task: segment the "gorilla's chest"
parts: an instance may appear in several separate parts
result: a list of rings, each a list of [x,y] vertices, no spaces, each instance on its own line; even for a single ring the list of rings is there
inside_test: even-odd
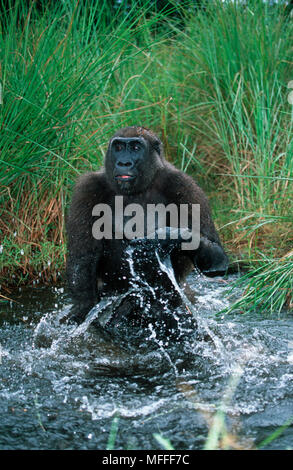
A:
[[[160,192],[155,191],[151,191],[142,195],[138,194],[125,196],[119,195],[113,196],[110,202],[111,212],[111,218],[110,225],[112,228],[112,239],[119,240],[128,240],[145,237],[152,233],[156,230],[163,227],[170,226],[170,216],[177,211],[176,204],[168,205],[164,197]]]

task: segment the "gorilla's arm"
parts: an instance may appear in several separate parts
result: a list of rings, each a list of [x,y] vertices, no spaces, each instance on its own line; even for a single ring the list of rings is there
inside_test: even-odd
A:
[[[228,258],[224,251],[212,219],[211,212],[209,205],[208,200],[203,191],[190,176],[176,169],[168,163],[167,164],[164,188],[164,194],[167,195],[169,202],[173,202],[177,204],[190,204],[200,204],[200,244],[197,250],[183,252],[191,258],[193,263],[200,271],[209,276],[213,276],[219,274],[224,274],[228,268]],[[191,221],[191,212],[190,210],[189,225],[190,230],[192,228]]]
[[[81,176],[74,188],[72,200],[66,222],[68,240],[67,275],[68,285],[73,302],[73,306],[70,312],[70,316],[81,321],[97,301],[97,287],[96,276],[97,266],[103,250],[102,241],[95,240],[92,234],[92,227],[93,221],[92,212],[94,205],[100,201],[103,190],[103,176],[98,173],[91,173]]]

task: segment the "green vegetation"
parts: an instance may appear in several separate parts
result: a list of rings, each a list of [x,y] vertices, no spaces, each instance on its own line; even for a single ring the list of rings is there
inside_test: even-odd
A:
[[[115,442],[118,430],[119,418],[119,417],[117,414],[113,419],[111,425],[108,441],[106,448],[107,450],[111,450],[115,449]]]
[[[123,1],[114,13],[106,1],[69,0],[62,2],[48,2],[48,6],[37,8],[35,2],[11,1],[0,21],[0,169],[0,280],[2,295],[7,296],[12,286],[36,282],[56,282],[62,278],[66,251],[64,219],[73,184],[79,173],[99,168],[110,136],[117,128],[137,123],[151,128],[162,138],[168,159],[194,176],[207,192],[210,198],[216,223],[227,250],[235,263],[241,261],[254,269],[249,275],[249,283],[241,304],[243,310],[250,308],[280,310],[284,304],[292,307],[292,253],[293,145],[292,135],[293,107],[288,101],[288,84],[293,78],[293,22],[289,21],[283,5],[270,6],[258,0],[248,2],[247,8],[237,3],[207,2],[207,8],[196,11],[187,6],[189,2],[180,2],[175,15],[154,12],[151,2],[143,2],[145,6],[126,9]]]

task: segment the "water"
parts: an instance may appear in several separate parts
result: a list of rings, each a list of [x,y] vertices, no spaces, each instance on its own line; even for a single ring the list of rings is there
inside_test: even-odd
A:
[[[188,279],[194,294],[193,307],[186,298],[187,314],[197,321],[196,332],[164,342],[148,324],[148,332],[138,347],[135,342],[129,349],[119,333],[114,342],[99,334],[93,325],[98,316],[97,310],[93,310],[84,323],[78,326],[60,322],[68,310],[70,301],[65,288],[33,288],[23,290],[13,297],[15,302],[1,304],[1,330],[0,449],[105,449],[112,443],[115,449],[162,449],[154,435],[158,434],[170,441],[174,449],[202,449],[206,446],[215,446],[211,438],[215,424],[222,418],[222,426],[229,435],[222,443],[222,448],[255,448],[269,436],[265,449],[293,449],[293,427],[288,425],[274,440],[271,434],[293,418],[293,316],[285,313],[281,316],[237,315],[223,317],[214,315],[232,301],[226,296],[233,277],[224,282],[218,278],[211,280],[192,274]],[[114,422],[117,427],[117,434],[110,433]],[[219,416],[219,405],[223,413]]]

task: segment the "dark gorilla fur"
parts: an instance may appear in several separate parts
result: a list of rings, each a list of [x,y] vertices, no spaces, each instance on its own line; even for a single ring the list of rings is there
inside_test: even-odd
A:
[[[113,208],[116,195],[123,195],[124,206],[133,203],[139,204],[145,208],[147,204],[182,204],[200,204],[200,227],[201,235],[199,248],[194,251],[182,251],[177,244],[172,251],[171,260],[176,279],[180,284],[194,267],[207,275],[223,274],[228,266],[228,259],[222,247],[212,219],[207,197],[191,177],[178,170],[164,159],[162,143],[154,133],[143,127],[134,126],[121,129],[110,140],[105,159],[105,168],[97,172],[93,172],[82,175],[75,186],[67,221],[68,248],[67,269],[68,283],[73,302],[71,314],[77,321],[82,321],[91,308],[98,302],[103,295],[125,292],[129,289],[131,275],[129,265],[125,260],[125,252],[132,241],[126,240],[96,240],[92,234],[92,228],[95,218],[92,214],[93,207],[100,203],[108,204]],[[126,143],[124,159],[119,160],[119,138]],[[135,144],[135,137],[141,145],[136,158],[132,150],[126,150]],[[119,178],[119,172],[131,174],[132,178]],[[143,269],[148,270],[146,259],[144,260]],[[165,281],[163,277],[162,282],[163,288]]]

